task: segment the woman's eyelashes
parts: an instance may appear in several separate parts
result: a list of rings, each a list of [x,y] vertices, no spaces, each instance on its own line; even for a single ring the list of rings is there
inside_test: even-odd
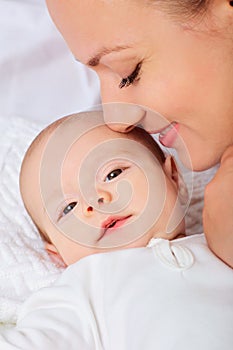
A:
[[[134,83],[134,82],[139,80],[140,79],[139,75],[141,68],[142,63],[140,63],[142,62],[138,63],[136,67],[132,73],[127,77],[122,79],[119,85],[119,87],[120,89],[126,87],[127,87]]]

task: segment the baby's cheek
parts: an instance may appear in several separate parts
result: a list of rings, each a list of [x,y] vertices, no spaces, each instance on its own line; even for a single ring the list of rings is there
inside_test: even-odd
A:
[[[148,200],[148,186],[143,185],[139,183],[135,189],[133,189],[132,196],[132,197],[129,204],[132,208],[138,211],[142,211],[145,207],[146,208]]]

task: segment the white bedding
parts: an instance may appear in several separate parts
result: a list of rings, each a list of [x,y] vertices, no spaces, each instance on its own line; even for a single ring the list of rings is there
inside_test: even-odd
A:
[[[62,268],[53,263],[48,255],[43,248],[43,243],[25,210],[19,192],[18,180],[21,161],[26,149],[32,140],[41,128],[32,122],[17,117],[10,119],[8,118],[0,119],[0,130],[1,138],[0,145],[1,149],[0,160],[0,196],[1,200],[0,213],[0,318],[0,322],[15,322],[19,305],[28,297],[30,293],[53,282],[57,277]]]
[[[24,208],[20,197],[18,185],[18,177],[21,160],[26,149],[39,130],[54,119],[66,114],[76,112],[97,103],[99,99],[99,86],[95,75],[85,69],[74,60],[50,20],[45,7],[44,0],[0,0],[0,150],[0,248],[0,322],[9,323],[15,322],[19,305],[34,291],[53,282],[59,274],[62,268],[53,263],[43,248],[42,242]],[[189,211],[187,217],[187,233],[202,233],[201,218],[203,190],[206,183],[214,172],[214,168],[203,174],[194,174],[195,185]]]

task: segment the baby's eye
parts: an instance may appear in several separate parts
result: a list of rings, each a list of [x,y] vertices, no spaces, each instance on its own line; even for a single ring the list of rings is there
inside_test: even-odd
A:
[[[105,178],[105,182],[109,182],[121,174],[123,171],[122,169],[115,169],[109,173]]]
[[[62,213],[63,215],[67,215],[69,212],[73,210],[73,209],[77,204],[77,202],[72,202],[68,204],[64,209]]]

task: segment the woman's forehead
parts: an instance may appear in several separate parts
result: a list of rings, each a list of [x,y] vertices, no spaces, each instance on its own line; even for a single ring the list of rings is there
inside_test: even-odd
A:
[[[150,7],[146,6],[144,1],[122,0],[102,1],[104,0],[59,0],[47,0],[49,10],[54,21],[64,37],[75,57],[83,63],[85,63],[100,52],[118,49],[120,46],[124,47],[141,39],[145,40],[147,31],[146,27],[151,26],[150,33],[154,29],[157,22],[154,17],[150,19],[151,15],[156,15],[156,10]]]

